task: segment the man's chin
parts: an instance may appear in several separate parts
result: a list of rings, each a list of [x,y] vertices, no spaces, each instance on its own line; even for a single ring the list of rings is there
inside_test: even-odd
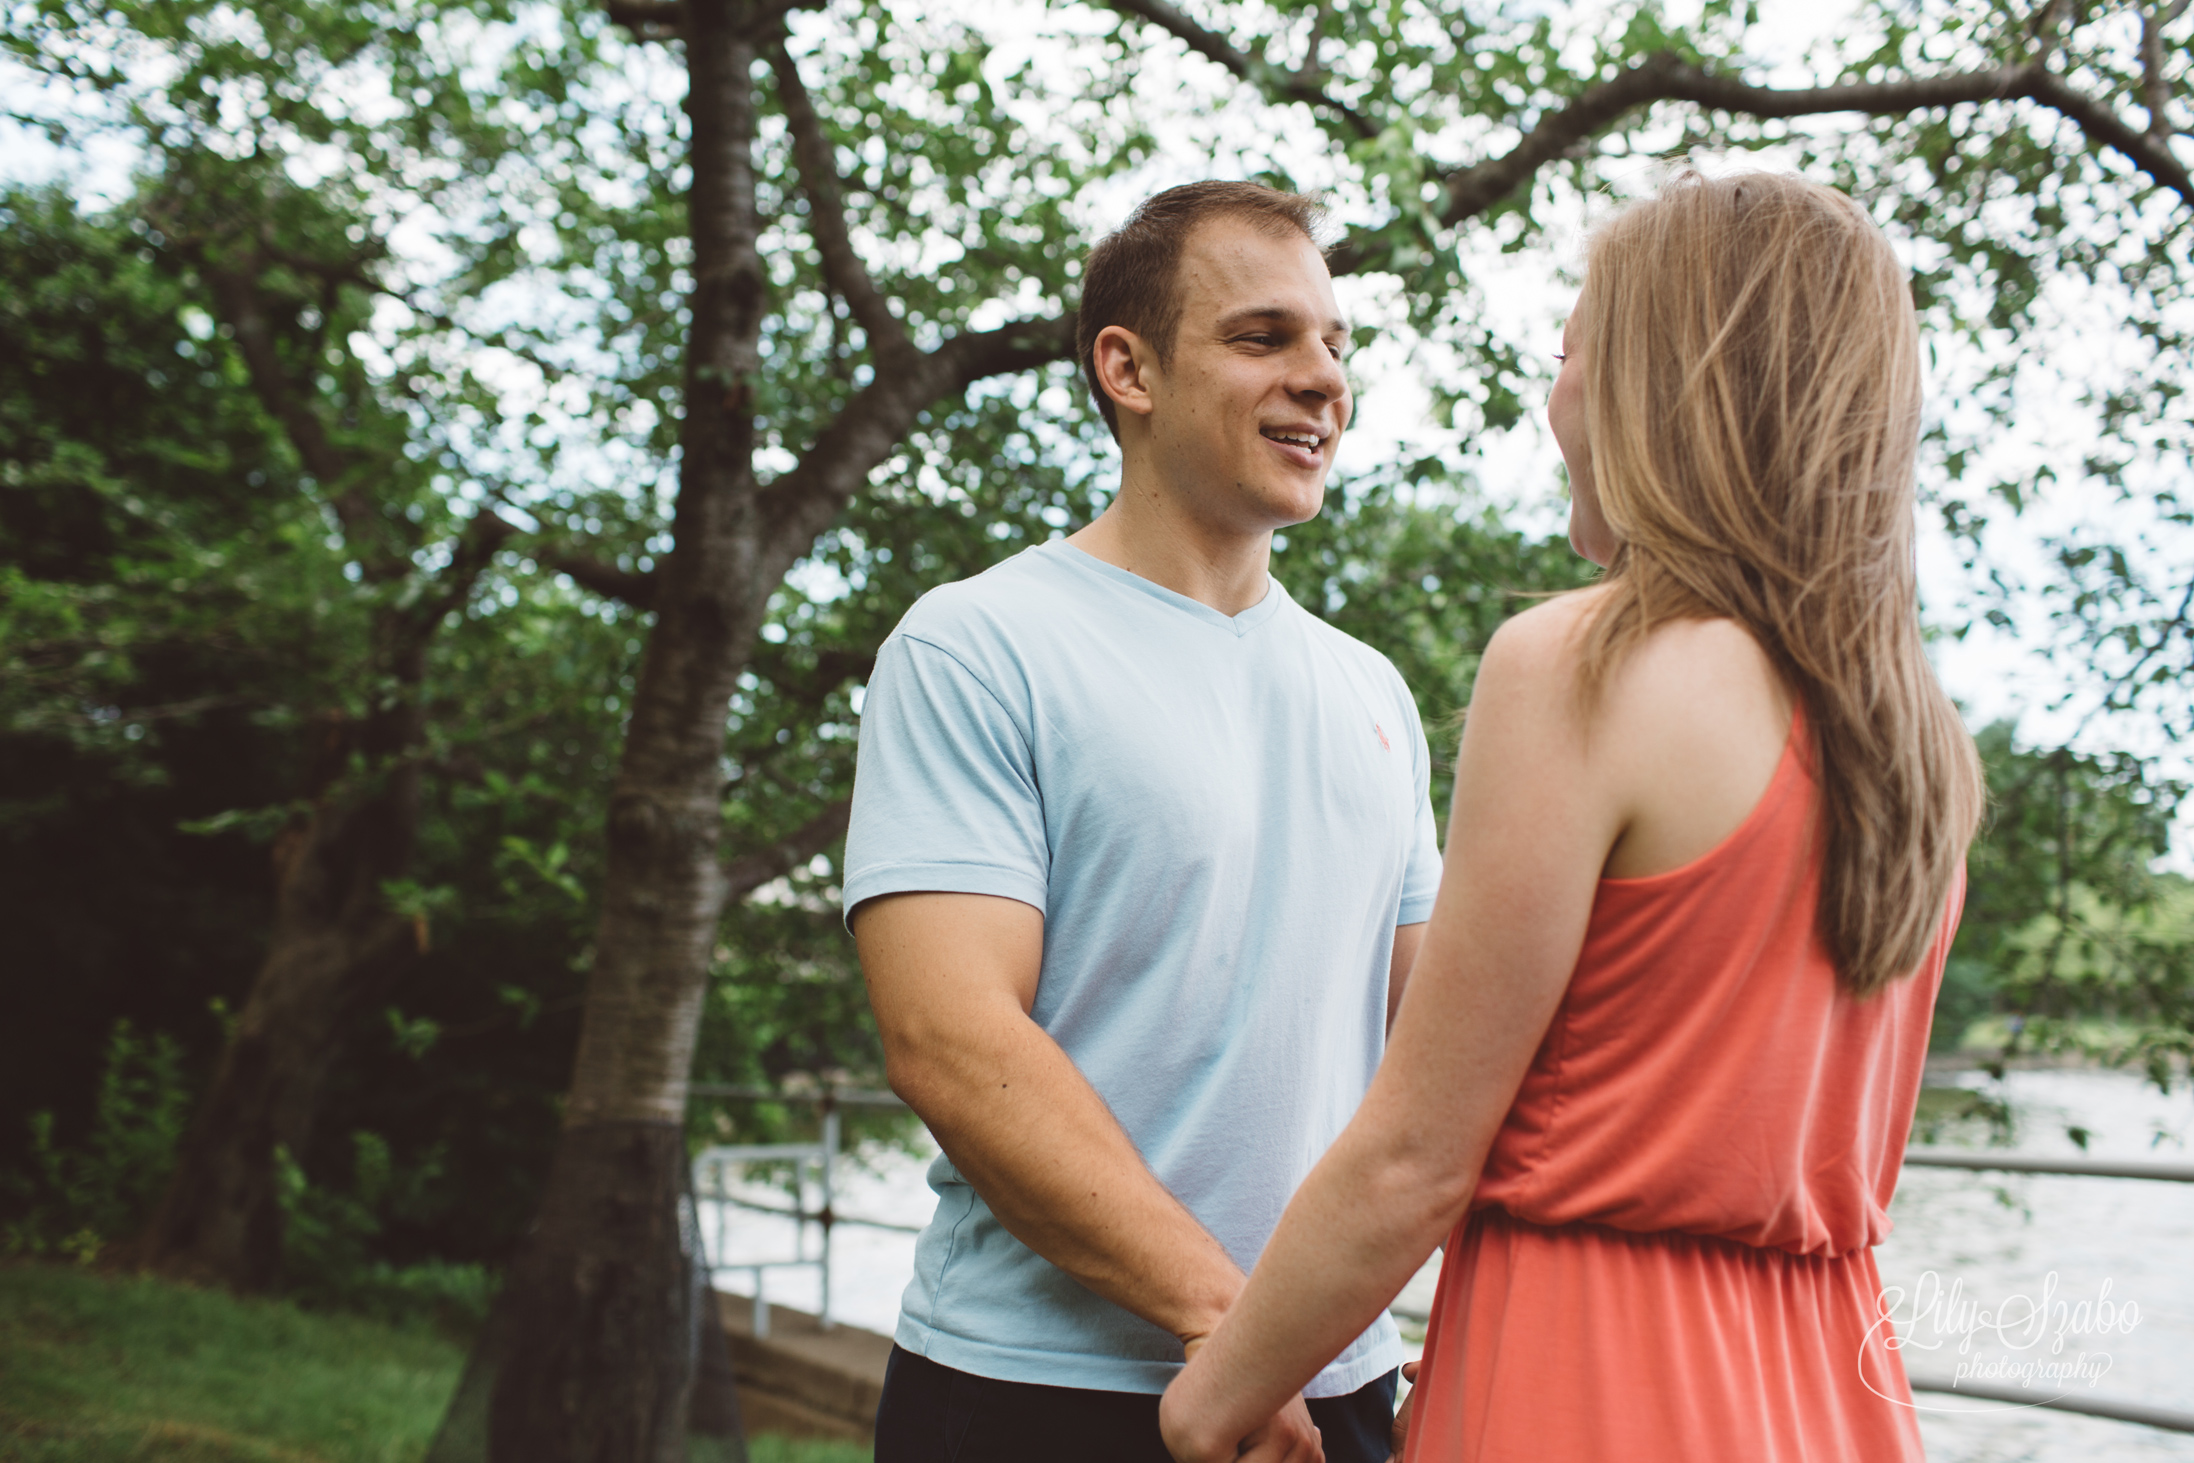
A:
[[[1319,515],[1324,506],[1326,479],[1322,473],[1314,489],[1300,488],[1282,497],[1275,507],[1280,515],[1278,527],[1282,529],[1310,521]]]
[[[1321,473],[1315,483],[1303,480],[1280,482],[1235,479],[1232,492],[1224,498],[1205,498],[1206,509],[1241,533],[1281,532],[1317,517],[1324,505],[1325,475]]]

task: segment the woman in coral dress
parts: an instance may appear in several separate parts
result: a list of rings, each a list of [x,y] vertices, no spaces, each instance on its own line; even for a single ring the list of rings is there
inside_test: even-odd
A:
[[[1758,174],[1682,181],[1597,231],[1548,416],[1570,472],[1573,545],[1607,569],[1600,585],[1519,614],[1486,650],[1459,758],[1445,878],[1378,1075],[1357,1117],[1303,1185],[1228,1318],[1195,1352],[1162,1404],[1167,1441],[1181,1460],[1224,1459],[1371,1319],[1444,1238],[1446,1257],[1407,1425],[1405,1459],[1761,1463],[1919,1459],[1922,1451],[1870,1251],[1884,1236],[1981,789],[1971,742],[1923,657],[1912,564],[1919,347],[1907,284],[1883,237],[1848,198],[1793,179]]]

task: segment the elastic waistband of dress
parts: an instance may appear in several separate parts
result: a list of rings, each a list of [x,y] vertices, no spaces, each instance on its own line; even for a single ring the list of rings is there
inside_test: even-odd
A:
[[[1451,1244],[1474,1226],[1499,1227],[1548,1235],[1573,1235],[1632,1245],[1652,1245],[1678,1250],[1692,1247],[1703,1253],[1718,1253],[1749,1262],[1773,1261],[1833,1265],[1851,1261],[1868,1253],[1873,1246],[1863,1244],[1844,1250],[1793,1250],[1778,1246],[1762,1246],[1725,1235],[1686,1230],[1639,1230],[1591,1220],[1576,1220],[1550,1224],[1517,1216],[1502,1207],[1489,1206],[1471,1210],[1451,1233]]]

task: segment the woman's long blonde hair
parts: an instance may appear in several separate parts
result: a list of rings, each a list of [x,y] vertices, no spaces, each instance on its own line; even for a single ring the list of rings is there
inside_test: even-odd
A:
[[[1594,235],[1577,313],[1592,480],[1616,540],[1601,606],[1584,630],[1581,691],[1593,698],[1617,664],[1658,625],[1678,618],[1729,617],[1749,628],[1808,712],[1826,840],[1817,927],[1845,987],[1863,997],[1916,970],[1933,940],[1984,801],[1974,744],[1923,654],[1914,576],[1915,460],[1921,413],[1917,326],[1906,279],[1885,238],[1847,196],[1794,178],[1756,173],[1711,180],[1693,174],[1610,221]]]

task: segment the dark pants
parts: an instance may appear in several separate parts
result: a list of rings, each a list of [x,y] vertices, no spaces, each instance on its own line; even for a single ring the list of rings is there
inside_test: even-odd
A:
[[[1081,1389],[987,1379],[951,1369],[895,1346],[891,1354],[877,1420],[875,1463],[1172,1463],[1159,1435],[1157,1395]],[[1308,1401],[1329,1463],[1387,1463],[1398,1376],[1391,1372],[1348,1396]]]

